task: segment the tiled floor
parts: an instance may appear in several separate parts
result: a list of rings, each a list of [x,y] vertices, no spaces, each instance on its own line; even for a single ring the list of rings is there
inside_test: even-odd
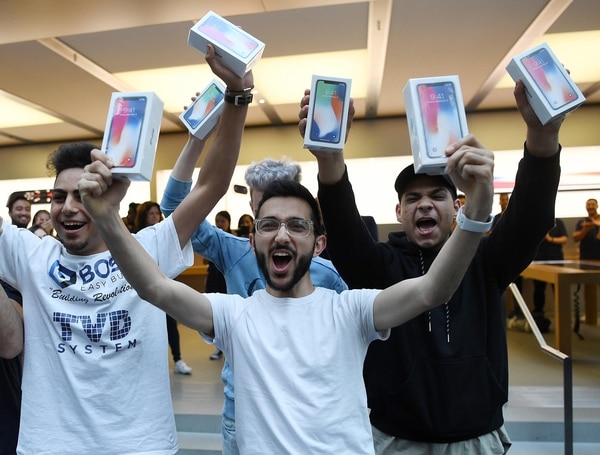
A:
[[[561,364],[540,350],[532,333],[508,331],[510,374],[509,402],[505,409],[505,420],[515,422],[558,422],[558,439],[562,434],[561,425],[564,417],[563,396],[563,370]],[[223,399],[223,388],[220,376],[223,360],[208,360],[213,348],[202,341],[196,332],[180,324],[182,357],[194,370],[189,376],[171,374],[171,386],[175,413],[186,415],[220,415]],[[584,340],[573,337],[573,412],[575,422],[600,422],[600,328],[582,324],[581,329]],[[563,445],[559,443],[533,443],[515,441],[511,454],[546,454],[563,453]],[[600,453],[598,444],[587,445],[580,440],[575,454]],[[548,344],[553,345],[554,341],[553,332],[545,336]]]

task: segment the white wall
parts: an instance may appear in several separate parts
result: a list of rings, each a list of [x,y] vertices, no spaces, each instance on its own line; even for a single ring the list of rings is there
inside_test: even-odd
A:
[[[412,162],[410,155],[398,157],[364,158],[347,160],[348,171],[356,195],[358,208],[362,214],[373,216],[378,224],[396,224],[395,214],[396,196],[393,186],[397,173]],[[585,201],[589,198],[600,198],[600,167],[596,164],[600,155],[600,146],[592,147],[563,148],[561,159],[562,172],[556,209],[559,218],[572,218],[585,216]],[[208,217],[211,223],[219,210],[228,210],[232,217],[232,227],[236,229],[238,218],[245,213],[250,213],[249,203],[249,195],[236,194],[233,190],[233,184],[245,185],[244,175],[247,165],[236,166],[230,190]],[[495,193],[508,192],[512,190],[518,162],[522,154],[521,150],[496,152],[495,169]],[[42,178],[4,180],[0,181],[0,215],[8,220],[8,214],[5,205],[9,195],[15,191],[49,189],[53,187],[54,178]],[[150,199],[150,184],[146,182],[133,182],[121,206],[120,212],[122,216],[126,215],[129,202],[143,202]],[[302,183],[316,195],[317,189],[317,164],[315,160],[300,162],[302,169]],[[171,170],[163,170],[156,173],[156,191],[159,203]],[[38,209],[49,209],[49,204],[35,204],[32,208],[32,216]],[[497,194],[493,212],[499,211]],[[199,169],[195,169],[194,176],[195,181]]]

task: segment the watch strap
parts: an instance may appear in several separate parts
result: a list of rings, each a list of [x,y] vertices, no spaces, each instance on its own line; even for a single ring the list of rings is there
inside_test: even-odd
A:
[[[472,232],[483,233],[487,232],[491,229],[493,221],[493,217],[490,215],[487,222],[474,221],[466,217],[466,215],[464,214],[461,206],[458,211],[456,221],[459,228],[466,231]]]

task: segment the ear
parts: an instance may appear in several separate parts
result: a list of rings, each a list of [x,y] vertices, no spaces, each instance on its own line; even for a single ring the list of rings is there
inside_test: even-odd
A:
[[[256,251],[255,246],[254,233],[250,232],[252,233],[249,233],[249,240],[253,253],[257,252]]]
[[[401,218],[402,213],[401,204],[399,203],[396,204],[396,210],[395,208],[396,214],[396,218],[399,223],[402,223]]]
[[[326,235],[323,234],[316,237],[315,242],[313,257],[319,256],[325,249],[327,244],[327,240]]]
[[[454,202],[455,216],[454,214],[455,218],[457,214],[460,207],[461,207],[461,203],[459,199],[455,199]]]

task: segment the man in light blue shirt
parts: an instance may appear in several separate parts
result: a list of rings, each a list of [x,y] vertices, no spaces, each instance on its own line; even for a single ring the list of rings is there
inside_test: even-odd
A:
[[[251,296],[255,291],[266,287],[265,278],[260,269],[248,238],[241,237],[225,232],[211,224],[205,219],[193,235],[191,239],[194,251],[214,264],[224,274],[228,294],[237,294],[243,297]],[[165,189],[161,203],[161,210],[168,217],[190,191],[193,170],[202,151],[204,141],[191,136],[177,161]],[[250,191],[250,205],[254,214],[264,191],[272,181],[286,179],[299,182],[301,177],[301,167],[294,162],[266,159],[252,164],[246,171],[245,178]],[[235,410],[233,376],[229,363],[225,360],[222,375],[225,399],[222,417],[223,455],[235,455],[239,454],[235,436]],[[320,257],[315,257],[312,261],[310,268],[310,275],[315,286],[327,288],[340,292],[348,288],[331,262]]]

